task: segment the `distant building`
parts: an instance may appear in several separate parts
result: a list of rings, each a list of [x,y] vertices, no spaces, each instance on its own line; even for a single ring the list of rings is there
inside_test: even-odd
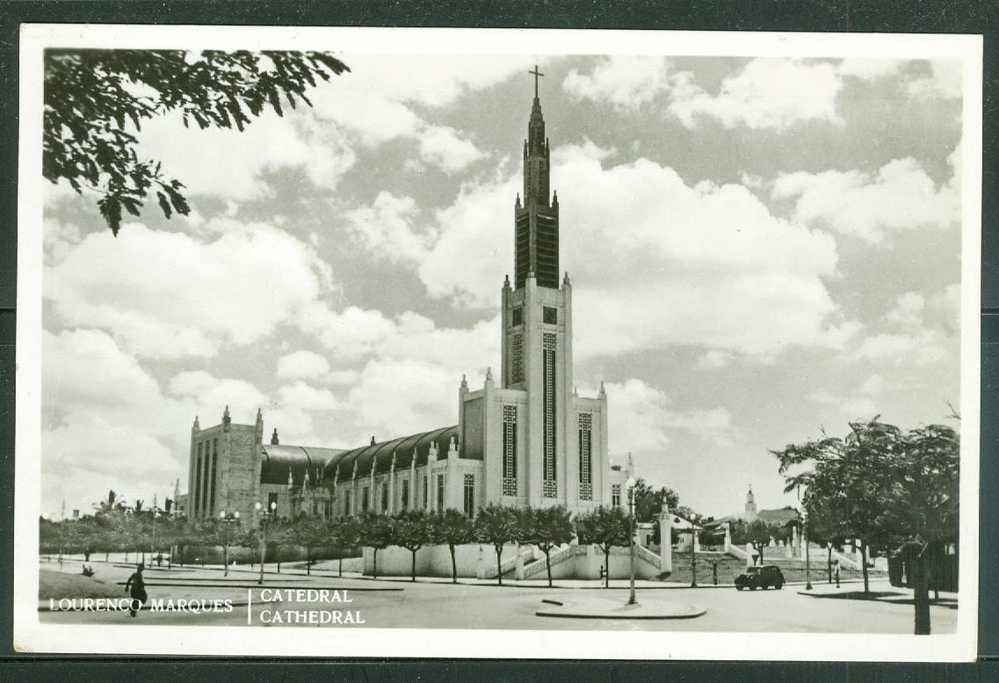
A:
[[[719,518],[713,521],[709,526],[717,527],[726,522],[742,521],[750,523],[758,519],[770,524],[785,526],[799,518],[799,512],[792,507],[786,506],[782,508],[757,510],[754,494],[750,485],[746,495],[743,513]]]
[[[752,491],[751,485],[750,486],[746,498],[744,517],[744,521],[751,522],[757,518],[757,510],[754,495]]]

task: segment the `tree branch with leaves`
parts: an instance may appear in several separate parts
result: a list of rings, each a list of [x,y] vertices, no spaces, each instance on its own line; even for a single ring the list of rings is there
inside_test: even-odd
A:
[[[182,181],[166,174],[157,160],[142,158],[137,150],[142,122],[171,113],[179,114],[184,126],[242,130],[268,109],[280,116],[300,103],[311,106],[308,90],[350,69],[330,52],[302,51],[224,51],[64,49],[49,49],[44,55],[43,176],[53,184],[65,179],[79,195],[85,190],[96,193],[98,209],[115,236],[119,231],[124,211],[137,217],[148,196],[154,195],[162,213],[168,218],[175,212],[186,216],[190,210]]]

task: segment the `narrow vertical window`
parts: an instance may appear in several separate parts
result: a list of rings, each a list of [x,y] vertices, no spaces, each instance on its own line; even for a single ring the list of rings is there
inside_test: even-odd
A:
[[[543,496],[547,498],[555,498],[558,494],[556,473],[557,469],[556,456],[556,363],[555,359],[556,345],[556,334],[546,333],[543,337],[543,357],[542,361],[543,381]]]
[[[206,441],[204,444],[204,462],[202,482],[202,490],[201,494],[202,500],[202,510],[204,515],[211,516],[213,511],[208,506],[208,501],[210,466],[210,444]]]
[[[613,484],[611,488],[611,505],[614,507],[619,507],[621,504],[621,484]]]
[[[580,413],[578,417],[579,461],[579,496],[581,500],[592,500],[592,463],[591,458],[592,430],[592,415],[588,413]]]
[[[278,494],[273,492],[268,494],[268,498],[267,511],[273,511],[276,516],[278,509]]]
[[[368,512],[369,504],[369,488],[365,486],[362,490],[362,512]]]
[[[475,512],[474,481],[474,474],[465,474],[463,480],[463,494],[464,512],[466,516],[473,517]]]
[[[348,516],[352,514],[351,505],[351,491],[347,489],[344,493],[344,508],[343,515]]]
[[[523,334],[517,333],[512,335],[511,340],[510,384],[516,384],[524,381],[523,360]]]
[[[429,504],[429,474],[425,473],[422,476],[423,485],[422,502],[424,507],[427,507]]]
[[[518,496],[517,465],[517,406],[503,406],[503,427],[502,438],[503,456],[502,493],[506,496]]]
[[[383,482],[381,492],[381,508],[383,513],[387,512],[389,508],[389,487],[387,482]]]
[[[210,482],[209,510],[214,515],[217,483],[216,475],[216,471],[218,456],[217,448],[218,444],[218,439],[216,438],[212,440],[212,450]]]
[[[444,474],[437,474],[437,510],[444,510],[445,498]]]
[[[409,479],[402,479],[401,502],[401,506],[403,510],[407,510],[409,507]]]
[[[197,443],[196,468],[196,476],[193,494],[194,498],[193,505],[193,513],[195,517],[199,516],[201,512],[201,500],[200,496],[202,473],[202,443]]]

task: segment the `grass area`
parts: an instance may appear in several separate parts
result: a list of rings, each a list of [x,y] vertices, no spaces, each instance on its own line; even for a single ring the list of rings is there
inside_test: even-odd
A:
[[[51,570],[41,569],[39,579],[39,599],[88,598],[121,598],[124,594],[121,587],[103,582],[93,578],[80,575],[69,574]]]

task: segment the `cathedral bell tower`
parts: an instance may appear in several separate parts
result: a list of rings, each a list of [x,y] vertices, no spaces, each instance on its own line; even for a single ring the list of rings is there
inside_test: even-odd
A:
[[[527,470],[525,479],[528,503],[537,506],[564,504],[577,493],[568,491],[567,481],[575,483],[576,460],[566,455],[575,452],[575,423],[577,416],[573,402],[571,285],[567,273],[560,283],[559,260],[559,211],[557,193],[550,193],[550,151],[538,90],[538,78],[544,75],[536,67],[533,71],[535,91],[523,153],[523,199],[518,194],[514,207],[515,264],[513,285],[507,277],[502,289],[502,387],[527,391]]]

